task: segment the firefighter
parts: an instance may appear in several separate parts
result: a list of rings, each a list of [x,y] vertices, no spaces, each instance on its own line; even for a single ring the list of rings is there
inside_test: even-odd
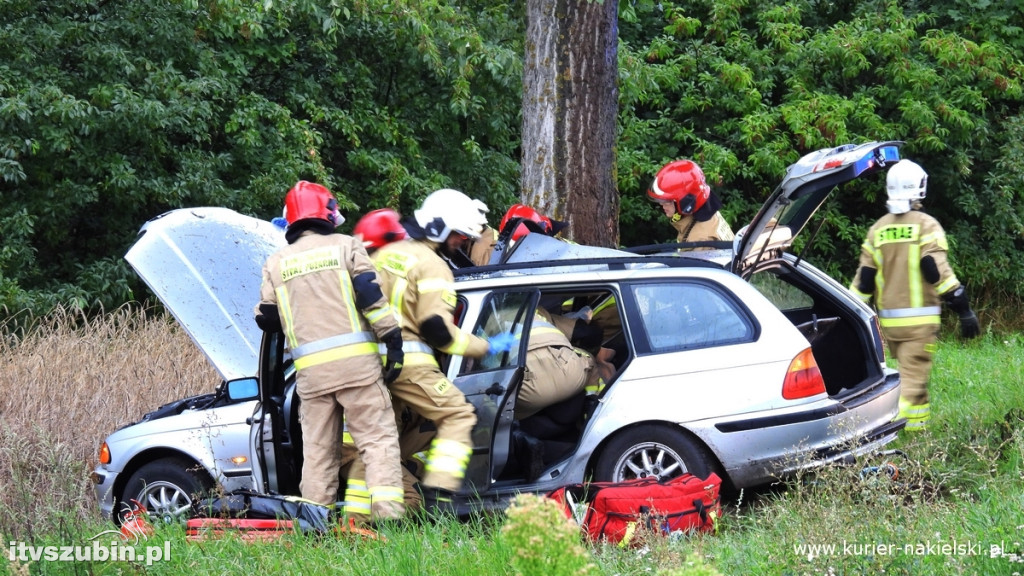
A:
[[[407,513],[413,512],[421,507],[421,498],[416,488],[425,461],[426,451],[436,433],[436,425],[415,412],[401,401],[392,399],[398,431],[401,454],[404,494]],[[379,249],[388,244],[406,239],[407,235],[398,212],[388,208],[382,208],[367,213],[355,224],[353,235],[362,242],[372,260]],[[370,520],[370,498],[365,479],[365,467],[359,458],[353,458],[353,462],[345,475],[347,482],[344,511],[346,516],[356,525],[366,525]],[[343,451],[350,453],[355,450],[347,433]]]
[[[297,393],[301,400],[299,415],[304,437],[301,495],[309,500],[333,507],[339,494],[343,419],[367,469],[367,482],[373,518],[388,519],[402,517],[404,510],[398,439],[390,397],[385,384],[400,375],[404,358],[399,319],[382,292],[375,269],[362,245],[352,237],[334,232],[343,221],[336,198],[322,185],[300,180],[285,197],[286,246],[270,256],[263,267],[260,301],[255,310],[256,323],[265,331],[283,331],[297,372]],[[383,375],[377,339],[387,344],[388,353]]]
[[[927,174],[917,163],[902,159],[888,170],[886,179],[887,213],[871,227],[861,248],[859,267],[849,289],[866,303],[873,303],[878,312],[880,325],[891,355],[898,361],[902,383],[898,418],[907,418],[906,430],[924,430],[930,417],[928,384],[940,322],[941,303],[945,302],[959,317],[962,337],[973,338],[980,333],[978,318],[970,307],[966,290],[955,275],[947,259],[948,245],[943,229],[935,219],[921,210],[921,202],[926,196]]]
[[[515,416],[517,420],[532,416],[544,408],[572,397],[583,391],[595,364],[594,356],[588,349],[596,353],[600,346],[601,329],[590,328],[585,320],[553,315],[543,308],[538,308],[530,330],[525,372],[522,385],[516,401]]]
[[[461,488],[472,449],[471,433],[476,421],[475,409],[439,368],[434,352],[477,358],[510,350],[516,342],[512,334],[500,333],[486,340],[461,329],[452,322],[456,298],[453,274],[444,257],[461,250],[466,241],[478,239],[486,224],[485,212],[480,201],[471,199],[461,192],[442,188],[430,194],[411,218],[403,219],[402,224],[409,236],[407,240],[388,244],[379,249],[374,258],[383,290],[400,314],[405,362],[400,377],[389,386],[393,396],[424,418],[433,422],[437,429],[426,456],[420,485],[425,509],[450,510],[453,493]]]
[[[671,162],[660,169],[648,191],[649,198],[660,204],[666,216],[677,231],[677,242],[729,241],[735,238],[731,228],[719,211],[722,205],[721,201],[706,182],[702,169],[694,161],[682,159]]]

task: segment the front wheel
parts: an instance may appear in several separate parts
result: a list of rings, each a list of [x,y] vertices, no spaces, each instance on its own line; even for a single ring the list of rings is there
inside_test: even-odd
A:
[[[178,521],[190,517],[193,500],[211,491],[213,485],[203,470],[197,470],[198,465],[179,458],[165,458],[148,463],[139,468],[128,481],[123,492],[122,503],[128,507],[132,507],[132,500],[136,500],[143,506],[154,521],[158,519],[166,523]],[[117,513],[118,520],[123,518],[125,510]]]
[[[602,451],[595,469],[595,480],[617,482],[650,477],[663,481],[689,473],[700,478],[707,478],[716,468],[716,463],[707,450],[680,430],[658,425],[642,425],[623,432],[611,440]]]

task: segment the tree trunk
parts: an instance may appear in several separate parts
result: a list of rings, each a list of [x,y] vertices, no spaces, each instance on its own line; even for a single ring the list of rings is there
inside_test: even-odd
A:
[[[617,64],[617,0],[527,0],[527,29],[523,78],[522,201],[550,217],[568,221],[569,227],[561,235],[579,243],[615,247],[619,240],[618,218],[619,202],[615,174],[615,145],[618,105]]]

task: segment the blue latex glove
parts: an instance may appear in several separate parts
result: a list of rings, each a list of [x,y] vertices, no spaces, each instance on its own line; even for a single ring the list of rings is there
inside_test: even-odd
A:
[[[274,217],[271,221],[274,225],[282,229],[287,228],[287,220],[282,217]]]
[[[517,339],[512,333],[499,333],[492,337],[488,341],[489,345],[488,354],[495,354],[507,352],[517,345]]]

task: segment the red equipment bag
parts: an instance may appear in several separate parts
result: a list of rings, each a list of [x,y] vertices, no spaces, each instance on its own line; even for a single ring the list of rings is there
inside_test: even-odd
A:
[[[720,495],[721,479],[713,472],[704,480],[689,473],[663,482],[653,477],[622,482],[597,482],[564,486],[553,491],[547,495],[560,504],[568,517],[576,520],[589,538],[594,541],[603,540],[625,546],[631,543],[637,530],[664,535],[694,531],[710,531],[714,529],[717,519],[721,514]]]

